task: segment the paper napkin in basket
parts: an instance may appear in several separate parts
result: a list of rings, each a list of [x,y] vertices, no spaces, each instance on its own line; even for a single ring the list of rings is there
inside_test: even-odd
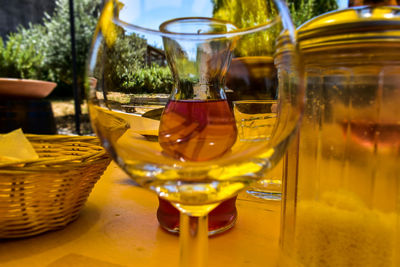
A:
[[[0,135],[0,163],[3,163],[13,161],[21,161],[38,159],[39,157],[35,151],[32,145],[28,140],[23,133],[21,129],[17,129],[7,134]]]

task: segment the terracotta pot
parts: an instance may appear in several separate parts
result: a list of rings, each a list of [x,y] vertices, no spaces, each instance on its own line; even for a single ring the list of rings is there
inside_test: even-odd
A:
[[[57,84],[53,82],[50,82],[38,80],[21,79],[5,78],[0,78],[0,96],[4,96],[12,98],[23,98],[34,99],[43,98],[49,95],[56,86]]]
[[[276,99],[277,87],[277,74],[272,57],[241,57],[232,59],[230,66],[225,77],[227,88],[233,91],[232,100],[245,99]]]

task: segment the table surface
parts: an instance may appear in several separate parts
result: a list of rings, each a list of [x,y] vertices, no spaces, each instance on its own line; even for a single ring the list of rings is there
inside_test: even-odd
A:
[[[158,203],[157,197],[153,193],[135,186],[128,176],[112,162],[96,185],[78,219],[62,230],[46,233],[38,236],[23,239],[0,241],[0,263],[1,267],[14,266],[72,266],[76,267],[85,266],[178,266],[179,254],[178,236],[170,234],[162,230],[158,225],[156,214]],[[261,200],[253,197],[245,193],[241,193],[237,201],[238,219],[235,227],[223,234],[209,238],[209,266],[276,266],[278,255],[278,248],[280,213],[280,202]]]

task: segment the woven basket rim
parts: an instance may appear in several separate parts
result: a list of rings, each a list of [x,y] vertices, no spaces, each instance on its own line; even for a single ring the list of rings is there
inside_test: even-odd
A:
[[[106,152],[103,147],[100,146],[100,142],[98,138],[94,136],[61,135],[45,135],[25,134],[25,135],[34,147],[41,143],[44,144],[64,144],[68,145],[77,144],[81,144],[81,147],[87,147],[91,149],[91,151],[84,152],[83,155],[60,155],[54,156],[40,157],[37,159],[16,161],[12,161],[0,163],[0,171],[6,170],[11,168],[13,170],[19,169],[20,170],[28,169],[30,167],[35,167],[37,168],[44,165],[48,166],[51,165],[59,165],[67,163],[81,163],[87,161],[89,162],[93,158],[97,159],[104,156]]]

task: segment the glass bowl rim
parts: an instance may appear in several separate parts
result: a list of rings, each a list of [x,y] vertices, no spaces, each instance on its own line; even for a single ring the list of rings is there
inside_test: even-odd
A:
[[[175,39],[185,39],[200,40],[209,39],[228,38],[232,38],[241,36],[262,31],[274,26],[274,25],[278,23],[280,15],[275,18],[276,19],[270,20],[266,23],[255,26],[228,32],[224,33],[199,33],[201,34],[193,33],[186,33],[168,32],[170,31],[165,32],[158,30],[150,29],[139,26],[122,21],[123,20],[114,19],[114,23],[126,29],[131,29],[136,31],[153,35]]]
[[[127,22],[122,20],[117,17],[112,18],[113,23],[127,29],[130,29],[144,33],[155,35],[162,37],[167,37],[177,39],[205,40],[209,39],[228,38],[240,37],[240,36],[254,33],[262,31],[274,26],[275,25],[280,22],[283,24],[284,28],[289,30],[289,31],[293,36],[295,33],[295,28],[290,17],[290,13],[284,0],[272,0],[275,2],[276,8],[280,11],[275,18],[269,20],[264,23],[249,27],[243,28],[228,32],[224,33],[203,33],[199,34],[195,33],[189,33],[165,32],[158,30],[142,27],[138,25]],[[205,17],[185,17],[188,18],[207,18]],[[172,21],[176,19],[172,19],[165,22]]]
[[[204,17],[178,17],[180,18],[171,19],[163,22],[159,27],[159,31],[163,33],[167,33],[180,34],[178,35],[184,34],[197,35],[201,34],[205,35],[222,34],[231,33],[239,30],[238,29],[233,23],[220,19]],[[204,21],[212,21],[231,26],[234,30],[228,30],[227,32],[217,33],[212,32],[198,33],[188,33],[182,32],[184,33],[167,30],[166,27],[175,23],[176,22],[181,22],[185,23],[185,21],[191,21],[195,22],[195,21],[199,22]]]

